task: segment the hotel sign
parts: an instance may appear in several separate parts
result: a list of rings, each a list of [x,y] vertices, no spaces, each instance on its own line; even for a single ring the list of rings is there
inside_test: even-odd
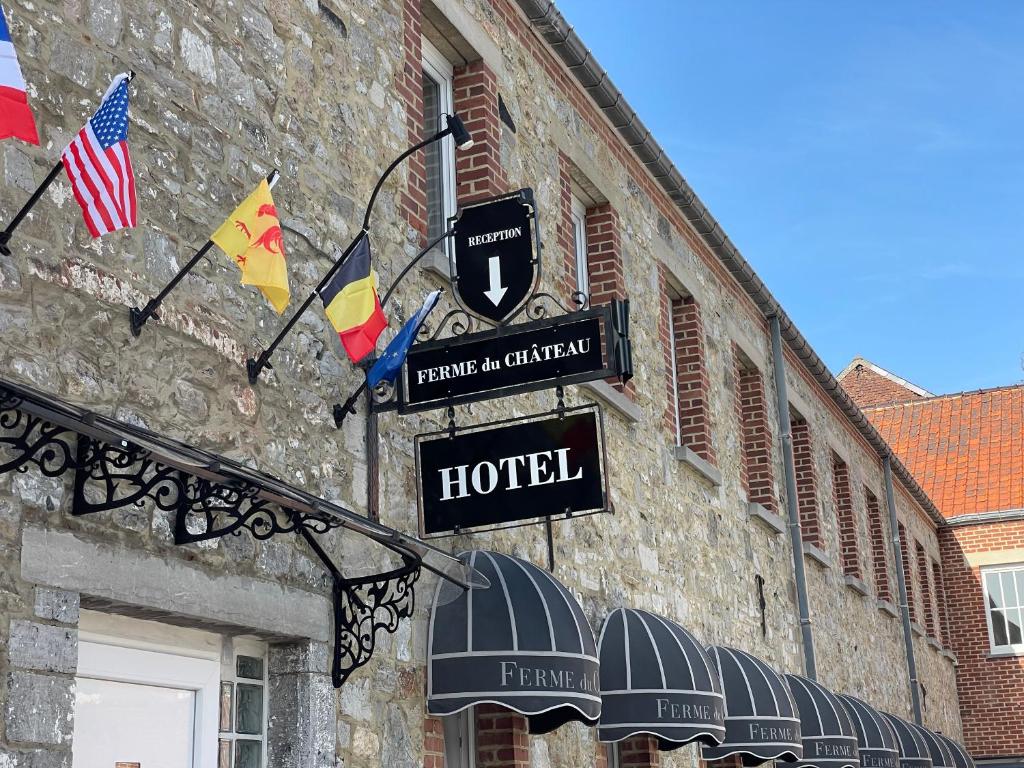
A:
[[[607,490],[604,477],[603,429],[598,408],[589,406],[517,421],[421,435],[416,438],[417,473],[421,536],[438,536],[469,529],[503,527],[513,523],[547,517],[602,511],[607,508]]]

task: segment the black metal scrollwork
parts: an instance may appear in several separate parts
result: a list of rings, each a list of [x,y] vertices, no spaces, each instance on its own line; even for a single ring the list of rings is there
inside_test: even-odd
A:
[[[377,632],[382,629],[390,633],[396,632],[400,619],[412,617],[415,605],[414,585],[420,574],[419,562],[409,562],[402,569],[363,580],[335,579],[334,596],[335,632],[335,649],[332,678],[335,687],[341,687],[350,675],[369,661],[374,651]]]
[[[457,308],[450,311],[439,320],[436,330],[431,333],[429,326],[422,327],[418,336],[419,341],[439,339],[450,323],[449,337],[461,336],[471,332],[475,327],[474,318],[461,308]],[[426,327],[426,332],[422,329]]]
[[[9,392],[0,388],[0,474],[12,471],[26,472],[30,464],[35,465],[46,477],[58,477],[76,466],[76,452],[74,446],[74,433],[67,429],[50,423],[19,408],[21,399]]]
[[[160,510],[171,511],[177,508],[184,481],[181,472],[152,460],[148,451],[132,445],[114,446],[79,435],[77,442],[77,470],[75,474],[72,514],[78,516],[121,508],[131,505],[142,507],[149,498]]]

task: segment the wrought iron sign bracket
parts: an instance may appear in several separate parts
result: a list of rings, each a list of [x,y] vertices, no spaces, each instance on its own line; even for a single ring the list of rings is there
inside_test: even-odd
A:
[[[337,688],[372,657],[378,631],[395,632],[401,619],[411,617],[414,606],[414,585],[423,566],[464,587],[481,582],[474,573],[433,547],[315,498],[238,464],[141,429],[67,405],[44,394],[0,379],[0,473],[37,471],[52,479],[72,473],[71,515],[80,516],[124,508],[149,506],[174,516],[174,541],[180,546],[248,532],[260,541],[282,534],[301,535],[331,574],[335,625],[332,679]],[[401,567],[356,578],[345,576],[324,549],[317,537],[342,527],[370,537],[402,558]]]

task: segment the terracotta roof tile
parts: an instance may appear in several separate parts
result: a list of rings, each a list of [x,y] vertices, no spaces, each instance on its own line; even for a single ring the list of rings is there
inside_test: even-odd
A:
[[[877,407],[865,407],[864,412],[945,517],[972,513],[1024,509],[1024,384],[1009,387],[946,395]]]

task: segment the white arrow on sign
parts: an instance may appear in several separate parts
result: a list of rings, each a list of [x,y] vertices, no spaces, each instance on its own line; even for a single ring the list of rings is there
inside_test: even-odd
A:
[[[508,288],[501,286],[500,256],[493,256],[489,258],[489,274],[490,288],[483,293],[497,308]]]

